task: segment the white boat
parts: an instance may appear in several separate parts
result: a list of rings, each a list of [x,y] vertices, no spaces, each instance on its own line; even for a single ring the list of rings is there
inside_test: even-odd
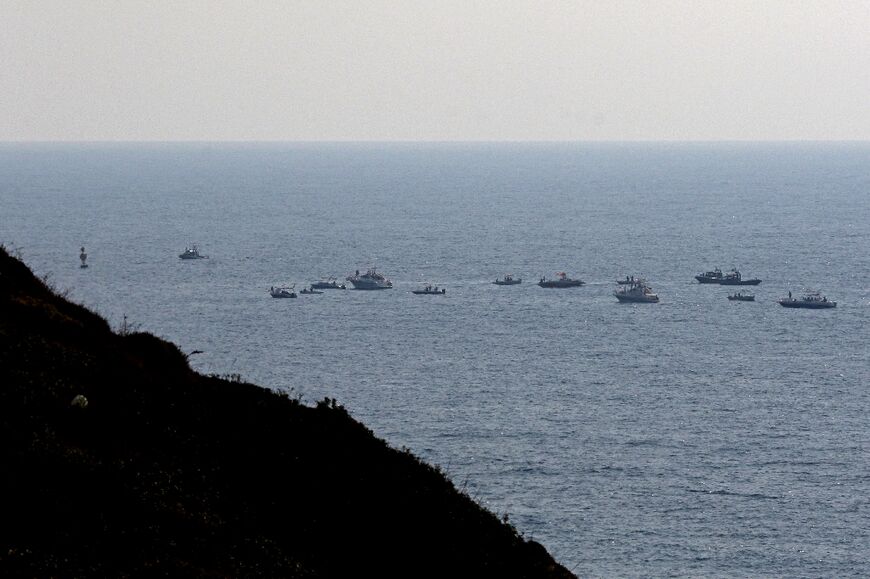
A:
[[[426,285],[424,288],[416,290],[412,290],[412,293],[418,295],[439,295],[446,294],[446,288],[439,288],[438,286]]]
[[[282,286],[280,287],[270,287],[270,293],[271,297],[276,298],[296,298],[297,294],[293,291],[293,287]]]
[[[191,246],[193,247],[186,247],[184,251],[180,254],[178,258],[187,260],[192,259],[205,259],[208,257],[200,254],[196,245]]]
[[[644,280],[640,279],[636,279],[633,283],[623,285],[613,292],[619,302],[632,303],[658,303],[659,299],[658,295],[654,293]]]
[[[514,279],[511,274],[506,274],[503,279],[496,279],[492,284],[499,285],[516,285],[523,283],[521,278]]]
[[[316,290],[329,289],[346,289],[346,284],[338,284],[334,277],[330,277],[330,278],[316,282],[311,285],[311,288]]]
[[[755,301],[755,296],[752,294],[743,294],[742,292],[738,292],[727,296],[727,299],[731,301]]]
[[[358,269],[355,274],[346,278],[353,286],[353,289],[360,290],[374,290],[391,289],[392,285],[391,281],[381,274],[376,271],[375,268],[371,268],[362,275]]]

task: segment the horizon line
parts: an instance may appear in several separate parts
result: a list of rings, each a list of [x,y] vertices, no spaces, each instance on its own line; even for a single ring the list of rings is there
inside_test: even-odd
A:
[[[105,139],[0,139],[0,145],[33,144],[726,144],[730,143],[751,144],[762,144],[861,143],[870,143],[869,139],[439,139],[260,139]]]

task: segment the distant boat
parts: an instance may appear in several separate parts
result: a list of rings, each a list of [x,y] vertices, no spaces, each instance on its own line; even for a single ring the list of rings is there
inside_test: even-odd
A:
[[[83,245],[80,249],[80,262],[81,260],[80,268],[84,269],[89,267],[87,263],[86,262],[88,256],[85,250],[84,246]]]
[[[586,284],[582,280],[569,278],[565,272],[558,272],[556,279],[552,279],[548,280],[543,276],[538,283],[539,286],[543,288],[558,288],[579,287]]]
[[[750,279],[743,279],[740,272],[735,269],[730,272],[722,276],[718,283],[721,285],[756,285],[760,284],[762,280],[756,278]]]
[[[744,294],[740,292],[727,296],[727,299],[733,301],[755,301],[755,296],[751,294]]]
[[[192,247],[186,247],[184,251],[179,256],[180,259],[188,260],[193,259],[205,259],[209,256],[200,255],[197,245],[193,245]]]
[[[304,288],[298,293],[303,294],[322,294],[325,292],[315,289],[313,285],[309,288]]]
[[[446,289],[437,287],[439,286],[426,285],[424,288],[416,290],[412,290],[412,293],[418,295],[439,295],[446,294]]]
[[[334,277],[331,277],[326,280],[322,280],[312,284],[310,288],[319,290],[326,289],[346,289],[346,284],[338,284]]]
[[[658,303],[659,299],[658,295],[654,293],[644,280],[636,278],[634,282],[619,288],[614,291],[614,295],[619,302],[640,303]]]
[[[782,307],[793,308],[822,309],[836,308],[837,302],[831,301],[817,292],[812,292],[807,294],[801,298],[793,298],[790,291],[788,297],[777,300]]]
[[[377,290],[390,289],[393,287],[391,281],[375,270],[375,268],[371,268],[364,274],[360,274],[358,269],[353,276],[348,276],[346,279],[354,286],[353,289],[360,290]]]
[[[506,274],[503,279],[496,279],[492,284],[499,285],[516,285],[523,283],[521,278],[514,279],[511,274]]]
[[[280,287],[270,287],[270,293],[271,297],[276,298],[297,298],[297,294],[293,291],[293,287],[282,286]]]

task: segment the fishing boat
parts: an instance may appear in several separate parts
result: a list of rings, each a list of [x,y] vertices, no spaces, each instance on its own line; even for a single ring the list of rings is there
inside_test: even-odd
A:
[[[755,301],[755,296],[752,294],[743,294],[742,292],[738,292],[727,296],[728,300],[735,301]]]
[[[353,276],[348,276],[346,279],[353,285],[353,289],[358,290],[377,290],[390,289],[393,287],[391,281],[381,274],[376,271],[375,268],[371,268],[362,275],[358,269]]]
[[[569,278],[565,272],[558,272],[555,279],[548,279],[542,276],[538,284],[541,288],[558,288],[579,287],[586,284],[582,280]]]
[[[423,289],[412,290],[412,293],[418,295],[442,295],[446,293],[446,288],[439,288],[438,286],[426,285]]]
[[[330,278],[313,283],[311,286],[312,289],[320,290],[331,289],[339,289],[343,290],[347,288],[345,284],[338,284],[334,277],[330,277]]]
[[[501,279],[497,279],[492,283],[496,285],[516,285],[523,283],[521,278],[514,279],[511,274],[507,274]]]
[[[200,255],[197,245],[192,245],[194,246],[184,248],[186,249],[180,255],[179,253],[179,258],[184,260],[201,259],[205,259],[209,256]]]
[[[827,297],[823,296],[818,292],[811,292],[800,298],[793,298],[790,291],[788,297],[778,300],[779,304],[784,307],[791,308],[822,309],[836,308],[837,302],[829,301]]]
[[[282,286],[280,287],[270,287],[270,293],[271,297],[276,298],[297,298],[297,294],[293,290],[293,286]]]
[[[617,288],[614,292],[614,296],[622,303],[658,303],[659,299],[658,295],[654,293],[644,280],[640,279],[636,279],[633,283]]]

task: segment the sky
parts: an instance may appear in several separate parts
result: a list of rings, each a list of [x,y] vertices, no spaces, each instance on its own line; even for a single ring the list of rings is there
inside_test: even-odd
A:
[[[0,141],[413,141],[870,140],[870,1],[729,0],[575,1],[372,0],[336,1],[0,0]]]

